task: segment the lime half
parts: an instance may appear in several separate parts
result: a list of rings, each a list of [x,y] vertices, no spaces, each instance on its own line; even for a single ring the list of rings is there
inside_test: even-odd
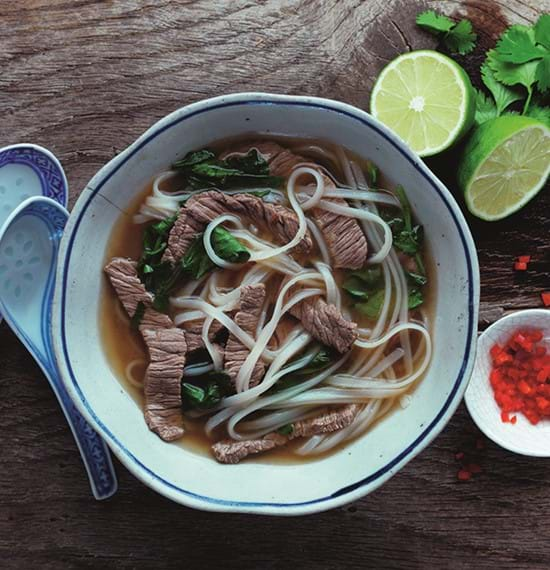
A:
[[[468,76],[458,64],[443,54],[429,50],[420,50],[407,53],[396,58],[383,69],[374,86],[370,101],[372,115],[393,130],[415,151],[421,156],[431,156],[448,148],[470,129],[473,123],[475,111],[475,94]]]
[[[476,129],[466,146],[459,170],[459,183],[465,194],[466,203],[471,213],[480,218],[489,221],[499,220],[515,212],[528,202],[543,187],[550,172],[550,129],[538,120],[523,116],[510,115],[500,117],[486,122]]]

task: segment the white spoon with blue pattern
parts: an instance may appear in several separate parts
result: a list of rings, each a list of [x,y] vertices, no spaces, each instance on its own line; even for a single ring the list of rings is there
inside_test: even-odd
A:
[[[61,165],[55,156],[45,148],[31,144],[15,144],[0,149],[0,230],[5,222],[18,205],[28,198],[34,196],[45,196],[53,199],[63,206],[67,207],[68,187],[66,176]],[[2,320],[2,315],[0,311],[0,323]]]
[[[8,218],[0,231],[0,309],[6,321],[37,362],[47,378],[58,400],[70,426],[85,465],[94,497],[98,500],[108,498],[117,491],[117,481],[107,446],[76,409],[61,380],[54,355],[51,336],[51,312],[59,244],[69,214],[65,208],[52,199],[40,196],[24,200]]]

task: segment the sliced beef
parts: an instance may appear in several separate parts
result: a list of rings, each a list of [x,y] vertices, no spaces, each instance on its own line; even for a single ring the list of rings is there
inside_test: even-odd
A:
[[[234,464],[249,455],[264,452],[286,444],[290,440],[300,437],[306,437],[338,431],[350,425],[357,415],[361,406],[357,404],[349,404],[333,408],[315,417],[293,423],[291,435],[286,436],[273,432],[259,439],[238,441],[232,440],[225,440],[211,445],[215,457],[219,462]]]
[[[314,208],[311,212],[312,217],[324,236],[335,268],[359,269],[365,264],[367,256],[367,241],[358,221],[354,218],[347,217],[318,208]],[[298,155],[276,143],[268,141],[255,141],[237,151],[244,153],[255,147],[269,164],[271,175],[288,177],[294,168],[300,164],[309,161],[305,157]],[[347,202],[342,199],[329,199],[334,203],[347,206]],[[326,185],[334,188],[334,183],[327,176],[323,176]]]
[[[167,261],[173,264],[183,257],[186,252],[195,238],[204,231],[204,224],[198,221],[192,216],[191,216],[186,208],[182,207],[179,212],[177,219],[169,234],[168,243],[161,261]]]
[[[357,336],[356,328],[357,324],[347,320],[334,305],[328,304],[320,297],[313,297],[305,300],[295,305],[290,309],[290,313],[301,321],[303,328],[315,338],[324,344],[335,348],[338,352],[343,353],[350,350]]]
[[[244,286],[241,290],[239,308],[234,318],[234,322],[246,332],[250,335],[254,337],[263,305],[265,300],[266,292],[265,285],[262,283],[258,284]],[[234,383],[242,365],[250,353],[249,349],[238,340],[235,336],[230,334],[225,348],[224,359],[224,369],[228,374]],[[265,371],[265,366],[263,362],[259,360],[256,364],[251,375],[249,386],[252,387],[258,384],[263,376]]]
[[[212,445],[212,450],[215,457],[220,463],[235,464],[249,455],[267,451],[283,445],[288,441],[287,437],[276,433],[266,435],[262,439],[237,441],[233,440],[223,440]]]
[[[194,196],[187,201],[186,208],[196,221],[206,224],[223,214],[234,214],[246,218],[255,225],[271,232],[276,242],[283,245],[292,240],[298,231],[299,223],[297,216],[293,211],[282,205],[267,203],[260,198],[251,194],[227,194],[217,191],[207,191]],[[299,253],[308,253],[312,247],[311,236],[307,233],[294,249]]]
[[[204,348],[204,343],[202,337],[202,330],[204,322],[204,318],[186,322],[181,325],[184,331],[187,346],[187,350],[189,353],[199,349]],[[212,342],[218,334],[224,327],[219,321],[214,320],[210,326],[208,338]]]
[[[332,262],[335,268],[359,269],[365,265],[368,250],[366,237],[356,219],[318,208],[313,208],[311,214],[314,221],[322,233],[331,256]],[[345,206],[349,206],[344,199],[330,199],[328,201]]]
[[[151,308],[152,296],[145,289],[137,274],[137,262],[122,258],[115,258],[104,268],[117,294],[129,316],[133,316],[139,302],[144,303],[146,307],[139,329],[148,349],[150,360],[144,380],[145,410],[144,415],[148,427],[166,441],[171,441],[182,436],[184,432],[181,408],[181,388],[180,383],[184,367],[187,348],[183,331],[176,327],[169,316]]]

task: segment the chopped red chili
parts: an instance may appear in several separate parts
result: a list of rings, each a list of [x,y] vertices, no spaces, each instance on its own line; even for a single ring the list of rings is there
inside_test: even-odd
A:
[[[523,256],[518,256],[517,261],[523,263],[529,263],[531,259],[531,256],[529,255],[521,255]]]
[[[518,261],[514,263],[514,269],[517,271],[523,271],[527,270],[527,263],[519,261]]]
[[[470,479],[472,475],[473,474],[469,471],[465,469],[462,469],[458,471],[458,479],[462,481],[466,481]]]
[[[541,293],[541,298],[543,303],[545,307],[550,307],[550,290],[549,292],[545,292]]]
[[[550,356],[545,346],[538,345],[543,339],[543,333],[539,330],[517,330],[504,345],[495,344],[490,350],[493,367],[488,377],[494,393],[494,397],[501,410],[501,420],[506,423],[516,424],[517,418],[514,413],[520,412],[533,424],[538,423],[544,417],[550,418]]]

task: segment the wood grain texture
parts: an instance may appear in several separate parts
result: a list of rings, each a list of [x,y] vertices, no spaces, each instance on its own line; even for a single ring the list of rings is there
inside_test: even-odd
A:
[[[77,451],[55,400],[35,364],[3,323],[0,327],[0,447],[0,552],[2,568],[209,568],[217,566],[247,568],[360,568],[548,569],[550,552],[546,519],[550,504],[550,472],[547,462],[512,455],[488,442],[485,451],[473,450],[478,435],[463,406],[429,448],[374,494],[352,505],[323,514],[293,519],[206,514],[174,505],[143,486],[118,464],[120,491],[112,500],[99,504],[92,499]],[[222,93],[250,90],[316,95],[339,99],[366,109],[373,80],[386,63],[404,50],[435,46],[432,38],[415,29],[414,14],[428,5],[451,15],[468,15],[481,33],[479,49],[463,61],[477,82],[481,56],[507,24],[531,22],[550,9],[550,0],[471,0],[467,1],[343,0],[128,0],[106,1],[64,0],[0,0],[0,145],[32,140],[49,148],[62,160],[71,186],[71,204],[96,170],[162,116],[187,103]],[[510,220],[489,226],[470,219],[479,251],[482,281],[482,328],[511,309],[540,306],[539,291],[549,286],[550,254],[550,194],[547,188],[534,202]],[[465,485],[456,481],[455,451],[470,449],[485,471]],[[537,255],[527,276],[513,274],[512,257],[527,253]],[[430,165],[453,188],[453,168],[450,160],[430,161]]]

